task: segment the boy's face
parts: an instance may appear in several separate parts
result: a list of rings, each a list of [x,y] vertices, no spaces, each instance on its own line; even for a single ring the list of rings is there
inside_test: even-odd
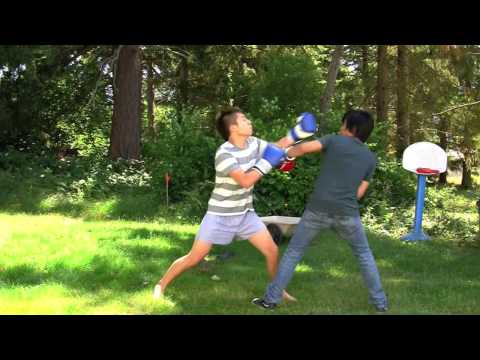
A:
[[[253,128],[250,120],[246,118],[246,116],[242,113],[237,113],[236,116],[236,124],[231,125],[231,133],[236,133],[237,135],[244,136],[251,136],[253,132]]]

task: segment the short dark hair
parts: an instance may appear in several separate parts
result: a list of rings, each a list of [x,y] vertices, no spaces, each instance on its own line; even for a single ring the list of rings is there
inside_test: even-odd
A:
[[[236,113],[244,113],[241,109],[237,107],[223,107],[218,113],[216,117],[216,126],[217,130],[224,140],[228,141],[230,134],[230,127],[232,124],[236,124]]]
[[[361,110],[351,110],[346,112],[342,119],[342,122],[346,127],[354,136],[360,140],[365,143],[371,134],[374,128],[374,121],[373,117],[369,112]]]

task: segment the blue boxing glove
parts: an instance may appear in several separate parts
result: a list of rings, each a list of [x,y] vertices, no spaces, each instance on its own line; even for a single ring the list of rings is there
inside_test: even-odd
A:
[[[304,139],[314,135],[317,129],[317,124],[315,116],[312,114],[307,112],[300,115],[297,120],[297,125],[288,132],[287,137],[290,141],[297,142]]]
[[[276,167],[285,160],[286,156],[285,150],[273,144],[268,144],[265,150],[262,158],[254,165],[253,169],[259,171],[262,175],[266,175],[272,168]]]

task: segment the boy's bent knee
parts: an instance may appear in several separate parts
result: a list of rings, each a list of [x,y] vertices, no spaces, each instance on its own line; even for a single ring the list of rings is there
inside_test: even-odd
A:
[[[264,251],[265,256],[270,257],[277,257],[279,252],[278,248],[276,244],[274,244],[272,245],[267,247]]]
[[[201,262],[204,258],[206,256],[201,256],[194,254],[189,253],[185,259],[185,261],[188,265],[192,267],[196,265]]]

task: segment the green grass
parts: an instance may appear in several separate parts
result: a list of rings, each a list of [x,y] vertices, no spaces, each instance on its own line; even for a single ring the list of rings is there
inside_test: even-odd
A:
[[[172,261],[189,250],[198,225],[176,224],[167,219],[152,221],[100,220],[69,217],[62,215],[13,214],[2,212],[0,219],[0,314],[266,314],[248,303],[251,298],[262,294],[268,282],[263,257],[247,242],[236,242],[227,248],[236,255],[226,261],[216,260],[214,255],[223,252],[226,248],[216,247],[205,265],[185,274],[172,284],[165,299],[155,302],[151,297],[153,286]],[[384,286],[391,300],[391,314],[480,314],[480,273],[479,250],[474,248],[462,248],[444,241],[435,241],[410,245],[401,243],[398,239],[370,232],[368,237],[377,260]],[[288,290],[300,299],[298,303],[281,305],[274,314],[372,314],[357,266],[349,247],[331,232],[316,239],[297,270]],[[211,280],[212,275],[220,277],[219,281]]]
[[[268,282],[263,256],[246,242],[236,242],[226,248],[216,246],[205,265],[189,271],[170,285],[165,299],[156,302],[151,298],[153,287],[172,261],[189,251],[199,222],[182,211],[181,205],[165,209],[163,197],[154,192],[131,190],[119,191],[96,200],[86,197],[72,197],[59,190],[55,184],[57,178],[46,179],[26,174],[13,174],[0,170],[0,310],[0,314],[266,314],[249,303],[252,297],[262,295]],[[365,215],[369,238],[391,306],[391,314],[480,314],[480,248],[473,246],[458,246],[479,244],[471,239],[479,224],[475,204],[479,189],[468,191],[452,188],[437,189],[430,187],[427,192],[427,205],[424,217],[424,230],[434,238],[430,243],[404,244],[398,239],[413,227],[414,199],[408,209],[386,209],[383,216]],[[356,262],[348,246],[333,233],[328,232],[315,240],[299,266],[288,290],[299,299],[298,303],[281,305],[273,314],[373,314]],[[215,255],[227,250],[234,251],[235,256],[225,261],[215,260]],[[219,281],[212,280],[213,275],[220,277]]]

